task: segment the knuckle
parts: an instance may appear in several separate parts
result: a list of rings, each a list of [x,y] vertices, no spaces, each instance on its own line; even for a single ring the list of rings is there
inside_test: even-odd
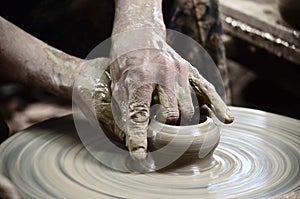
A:
[[[209,82],[207,82],[206,86],[205,84],[205,88],[206,88],[208,92],[214,92],[212,93],[216,92],[216,90],[214,86],[214,85]]]
[[[143,57],[137,54],[134,54],[131,56],[126,57],[125,62],[125,64],[127,67],[139,65],[142,65],[144,62],[145,61]]]
[[[179,101],[180,107],[180,112],[183,117],[191,119],[195,113],[195,109],[191,98],[184,98]]]
[[[120,85],[120,87],[126,87],[126,88],[133,82],[132,73],[128,67],[127,69],[125,69],[122,73],[121,77],[118,81],[118,82]]]
[[[118,82],[114,84],[112,88],[112,93],[111,98],[117,99],[122,98],[124,98],[126,96],[126,92],[124,87],[121,82]]]
[[[148,106],[145,104],[139,104],[139,105],[136,103],[131,103],[129,106],[129,110],[130,118],[133,122],[138,123],[144,123],[148,122],[149,118],[149,113]]]
[[[172,63],[171,61],[164,58],[159,59],[157,60],[157,64],[162,65],[166,67],[168,67],[173,64]]]
[[[157,53],[152,57],[151,62],[163,65],[169,65],[171,61],[171,60],[166,54],[162,52],[159,52]]]
[[[119,91],[120,87],[118,82],[116,82],[112,84],[112,93],[115,93]]]
[[[127,135],[125,139],[126,141],[126,145],[129,149],[131,151],[138,150],[136,149],[142,148],[147,149],[147,140],[146,136],[131,136]]]
[[[182,74],[186,73],[187,69],[186,71],[186,66],[179,61],[175,61],[173,65],[174,65],[174,70],[181,75],[184,75]]]
[[[189,107],[185,107],[181,109],[182,114],[186,117],[188,118],[192,117],[195,113],[195,110],[193,106],[187,106]]]
[[[124,86],[127,88],[129,88],[134,82],[132,78],[128,75],[127,74],[125,79],[124,77],[123,83],[124,81]]]
[[[164,108],[161,114],[162,114],[162,115],[166,120],[171,122],[174,121],[176,122],[179,118],[179,110],[176,108],[177,109],[173,108]]]
[[[199,74],[198,70],[194,67],[192,66],[190,66],[190,71],[193,76],[197,77]]]

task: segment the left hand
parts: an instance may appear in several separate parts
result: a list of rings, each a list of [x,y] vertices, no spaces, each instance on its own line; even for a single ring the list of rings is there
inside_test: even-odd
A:
[[[18,192],[16,187],[12,184],[12,182],[4,176],[0,174],[0,197],[2,197],[4,199],[21,199],[21,197]]]

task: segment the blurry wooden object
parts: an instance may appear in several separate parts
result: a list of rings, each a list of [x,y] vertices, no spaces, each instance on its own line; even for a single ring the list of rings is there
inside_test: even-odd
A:
[[[283,21],[279,13],[276,0],[220,0],[220,9],[222,13],[222,21],[225,32],[232,36],[243,40],[257,47],[263,48],[269,52],[285,59],[293,63],[300,65],[300,33],[298,29],[293,28]]]
[[[298,28],[299,30],[300,26],[300,19],[299,21],[300,15],[300,7],[299,0],[276,0],[278,1],[278,5],[279,11],[283,19],[288,23],[294,27]]]

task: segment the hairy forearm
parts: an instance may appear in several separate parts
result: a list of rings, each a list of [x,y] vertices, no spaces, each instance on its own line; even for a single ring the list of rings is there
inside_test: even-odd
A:
[[[0,69],[2,78],[23,83],[35,85],[55,94],[63,97],[70,98],[72,94],[72,87],[73,89],[75,71],[83,62],[83,60],[69,55],[48,45],[27,33],[4,19],[0,17]]]

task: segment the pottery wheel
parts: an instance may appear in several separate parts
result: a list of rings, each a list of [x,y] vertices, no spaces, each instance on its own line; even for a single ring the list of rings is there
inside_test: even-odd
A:
[[[222,198],[266,198],[281,195],[300,190],[300,124],[299,120],[260,111],[242,108],[230,107],[237,120],[231,125],[224,125],[221,134],[221,141],[214,155],[215,163],[213,167],[205,171],[196,172],[180,175],[180,173],[156,172],[143,174],[133,173],[124,173],[116,171],[104,166],[92,157],[83,146],[76,133],[71,116],[46,121],[13,136],[0,146],[0,172],[12,180],[16,185],[25,199],[56,198],[70,199],[95,198]]]

